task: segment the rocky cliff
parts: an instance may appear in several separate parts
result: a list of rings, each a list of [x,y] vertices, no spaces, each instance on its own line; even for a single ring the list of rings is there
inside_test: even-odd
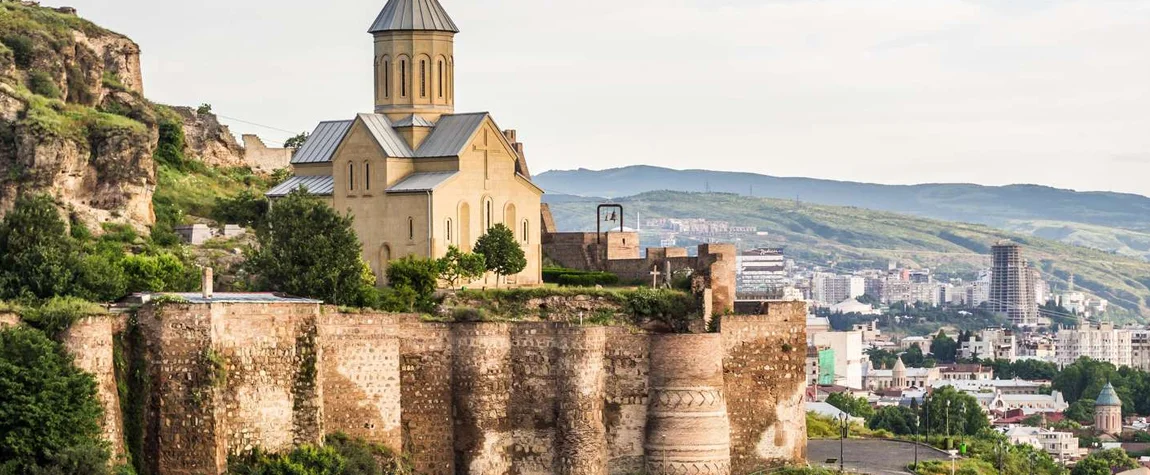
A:
[[[209,112],[183,107],[166,108],[145,100],[138,45],[128,38],[83,20],[70,8],[51,8],[0,0],[0,216],[9,210],[20,193],[48,193],[72,217],[98,233],[103,223],[126,223],[142,231],[156,222],[152,199],[157,185],[156,154],[162,157],[176,147],[182,156],[215,167],[250,167],[265,174],[286,165],[261,160],[251,165],[230,131]],[[173,123],[183,134],[170,134]]]

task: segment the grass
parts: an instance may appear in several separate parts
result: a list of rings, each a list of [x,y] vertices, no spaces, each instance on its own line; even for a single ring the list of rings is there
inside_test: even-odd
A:
[[[182,211],[182,214],[201,217],[209,217],[216,204],[216,199],[234,196],[245,190],[253,188],[260,190],[269,188],[269,181],[253,173],[248,169],[217,169],[206,167],[197,167],[191,171],[184,171],[170,165],[157,163],[157,186],[153,200],[157,208],[165,207]]]
[[[802,262],[826,265],[832,261],[840,271],[868,268],[884,268],[891,260],[908,267],[929,267],[944,275],[968,276],[990,265],[989,246],[1000,240],[1013,240],[1023,245],[1025,255],[1056,289],[1064,288],[1070,275],[1074,274],[1076,284],[1120,307],[1114,316],[1121,320],[1137,315],[1150,315],[1150,262],[981,225],[949,222],[893,213],[849,207],[800,204],[790,201],[714,193],[652,192],[617,200],[625,206],[628,214],[674,218],[702,217],[756,227],[769,233],[767,237],[747,236],[742,245],[784,247],[788,255]],[[550,204],[560,230],[594,230],[594,209],[598,201],[587,199]]]

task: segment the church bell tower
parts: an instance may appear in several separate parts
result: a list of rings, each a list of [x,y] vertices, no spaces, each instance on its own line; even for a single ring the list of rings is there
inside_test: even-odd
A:
[[[374,36],[375,54],[375,111],[397,121],[415,116],[434,122],[443,114],[451,114],[454,110],[454,70],[453,47],[454,35],[460,31],[437,0],[389,0],[368,31]]]

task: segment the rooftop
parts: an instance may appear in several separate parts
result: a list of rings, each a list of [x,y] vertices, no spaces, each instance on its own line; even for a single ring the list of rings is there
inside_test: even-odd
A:
[[[440,3],[436,0],[390,0],[377,17],[369,29],[369,33],[377,33],[391,31],[440,31],[456,33],[460,31]]]

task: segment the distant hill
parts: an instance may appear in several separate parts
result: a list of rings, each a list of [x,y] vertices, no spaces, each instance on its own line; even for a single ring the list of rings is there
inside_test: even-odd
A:
[[[903,265],[930,267],[944,273],[967,273],[990,266],[990,246],[998,240],[1009,239],[1025,245],[1025,255],[1057,289],[1065,289],[1068,278],[1073,273],[1076,285],[1111,301],[1133,315],[1150,315],[1150,262],[981,225],[951,222],[853,207],[826,206],[722,193],[694,193],[658,191],[617,199],[631,221],[638,212],[645,217],[703,217],[756,227],[770,234],[764,237],[748,236],[742,242],[743,246],[767,245],[784,247],[788,255],[807,262],[833,263],[841,269],[882,268],[891,260]],[[573,199],[569,196],[546,195],[560,231],[594,230],[596,198]]]
[[[1034,185],[1016,185],[996,187],[966,184],[885,185],[803,178],[783,178],[757,174],[698,170],[677,170],[648,166],[632,166],[599,171],[582,169],[569,171],[550,171],[535,176],[534,181],[550,193],[616,198],[652,191],[721,192],[818,204],[855,207],[909,214],[943,220],[977,223],[1119,252],[1127,255],[1150,256],[1150,198],[1139,195],[1104,192],[1078,192]],[[1133,233],[1114,233],[1098,227],[1127,230]]]

